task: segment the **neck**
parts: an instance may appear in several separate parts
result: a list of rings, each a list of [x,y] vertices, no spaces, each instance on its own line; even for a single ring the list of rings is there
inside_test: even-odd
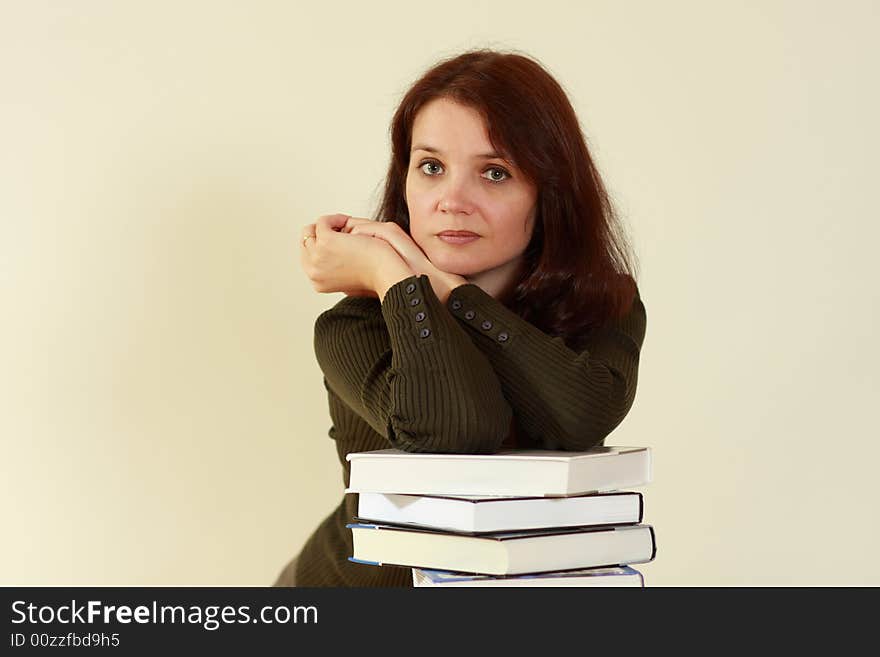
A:
[[[522,264],[522,259],[518,258],[493,269],[471,275],[465,277],[468,282],[476,285],[495,299],[502,299],[511,292],[519,276]]]

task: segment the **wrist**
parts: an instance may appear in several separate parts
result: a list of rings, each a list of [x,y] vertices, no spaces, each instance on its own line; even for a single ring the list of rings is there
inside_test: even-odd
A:
[[[399,282],[414,275],[410,268],[401,262],[399,265],[395,265],[391,267],[382,267],[381,270],[376,272],[373,288],[380,302],[383,300],[388,290]]]
[[[466,279],[457,275],[440,272],[429,274],[432,287],[439,301],[445,305],[452,291],[459,286],[467,283]]]

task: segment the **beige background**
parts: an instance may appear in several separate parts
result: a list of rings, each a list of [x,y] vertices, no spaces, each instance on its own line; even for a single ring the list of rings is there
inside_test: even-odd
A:
[[[876,474],[878,466],[878,203],[874,194],[878,147],[877,33],[880,4],[865,2],[448,2],[384,3],[205,2],[3,2],[0,8],[0,430],[2,438],[0,584],[266,585],[340,498],[342,486],[320,375],[311,348],[313,319],[340,296],[316,294],[299,269],[297,243],[300,226],[325,213],[371,214],[387,163],[389,120],[402,94],[424,69],[442,57],[476,46],[519,49],[538,58],[566,88],[635,243],[648,319],[637,401],[608,444],[653,446],[656,479],[646,492],[646,520],[657,528],[657,561],[641,567],[649,585],[880,584]]]

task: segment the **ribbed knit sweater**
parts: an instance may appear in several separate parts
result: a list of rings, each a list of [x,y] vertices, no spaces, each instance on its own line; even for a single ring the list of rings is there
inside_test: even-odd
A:
[[[626,316],[588,334],[579,353],[568,348],[561,338],[548,336],[472,283],[454,289],[444,306],[433,292],[428,276],[412,276],[391,286],[381,303],[375,298],[347,297],[319,316],[315,325],[315,352],[324,377],[332,423],[329,435],[334,438],[346,488],[351,480],[346,454],[393,447],[413,452],[491,453],[505,447],[581,450],[600,445],[631,409],[636,390],[639,356],[646,329],[646,312],[639,294]],[[413,581],[410,568],[357,564],[347,560],[352,554],[352,532],[344,527],[357,515],[358,495],[348,493],[312,534],[301,551],[295,566],[296,586],[410,587]]]

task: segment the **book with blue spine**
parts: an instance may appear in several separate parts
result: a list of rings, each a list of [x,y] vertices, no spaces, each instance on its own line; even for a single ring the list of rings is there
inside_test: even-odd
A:
[[[645,587],[644,578],[641,572],[628,565],[618,567],[595,568],[511,576],[500,576],[478,575],[416,568],[412,569],[413,587],[592,587]]]

